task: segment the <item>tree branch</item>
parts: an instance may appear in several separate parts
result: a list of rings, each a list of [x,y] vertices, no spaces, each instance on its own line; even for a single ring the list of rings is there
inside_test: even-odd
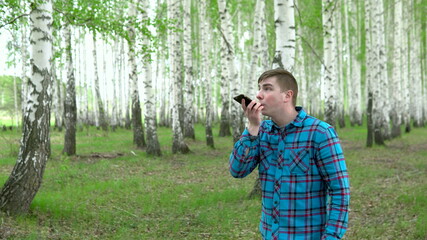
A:
[[[323,65],[327,72],[330,72],[324,63],[322,58],[318,55],[316,51],[306,39],[301,35],[297,33],[296,32],[296,36],[299,36],[302,41],[308,46],[309,46],[312,52],[317,58],[322,65]],[[297,5],[294,0],[294,8],[297,10],[299,22],[300,22],[300,26],[297,27],[302,27],[303,25],[302,19],[301,16],[300,11]]]
[[[233,48],[229,42],[228,41],[225,35],[222,30],[220,24],[219,26],[219,23],[217,27],[221,34],[223,39],[224,39],[225,42],[229,51],[229,52],[233,53]]]
[[[19,16],[16,17],[9,22],[6,23],[2,25],[0,25],[0,29],[8,25],[12,24],[20,18],[23,17],[31,15],[27,13],[26,13],[24,14],[23,14]]]

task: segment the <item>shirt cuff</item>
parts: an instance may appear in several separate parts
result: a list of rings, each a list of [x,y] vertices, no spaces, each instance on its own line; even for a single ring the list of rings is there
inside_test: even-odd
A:
[[[245,128],[244,132],[242,134],[242,138],[246,138],[250,140],[251,142],[257,139],[258,139],[258,135],[256,136],[252,136],[249,132],[247,128]]]

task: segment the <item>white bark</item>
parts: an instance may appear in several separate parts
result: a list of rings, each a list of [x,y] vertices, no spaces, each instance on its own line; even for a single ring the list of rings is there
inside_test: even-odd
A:
[[[231,26],[228,24],[231,24],[227,6],[225,0],[218,0],[218,7],[220,18],[221,59],[221,97],[222,103],[221,118],[220,131],[219,136],[227,136],[231,135],[230,130],[230,116],[229,112],[230,104],[230,96],[231,78],[232,74],[230,68],[233,63],[233,53],[231,37]]]
[[[382,122],[378,124],[383,128],[382,133],[384,138],[386,139],[390,138],[391,133],[389,111],[390,113],[390,105],[388,104],[389,94],[389,88],[388,90],[389,82],[387,72],[387,61],[385,36],[384,19],[384,13],[383,0],[380,0],[375,2],[376,7],[373,8],[376,10],[375,15],[375,21],[377,37],[377,44],[376,51],[378,51],[378,65],[377,69],[378,75],[374,78],[379,81],[379,98],[377,102],[379,105],[373,104],[378,107],[380,116],[378,121]]]
[[[194,123],[195,119],[194,106],[194,86],[193,73],[192,52],[193,46],[191,42],[191,33],[192,35],[191,26],[192,26],[190,13],[191,7],[191,0],[184,0],[183,8],[184,14],[183,20],[184,32],[184,40],[183,44],[184,56],[184,62],[185,100],[186,104],[184,104],[185,111],[184,116],[184,136],[190,138],[195,139]]]
[[[103,131],[108,131],[108,127],[106,119],[106,115],[104,106],[103,101],[101,96],[99,78],[98,67],[97,46],[96,34],[94,31],[93,36],[93,41],[94,71],[94,77],[95,91],[97,102],[99,118],[99,122],[101,127]]]
[[[265,55],[265,50],[264,46],[269,45],[266,44],[265,13],[265,0],[257,0],[256,2],[254,18],[253,39],[253,44],[251,64],[251,68],[249,72],[252,73],[248,79],[247,85],[249,90],[248,93],[251,96],[256,96],[256,81],[263,71],[267,70],[268,66],[266,66]]]
[[[156,112],[155,108],[156,104],[155,97],[152,87],[152,69],[151,64],[148,60],[144,62],[145,77],[144,81],[145,105],[145,120],[147,141],[147,145],[146,152],[151,155],[161,156],[161,151],[160,146],[157,135],[156,118]],[[149,4],[143,4],[146,2],[142,0],[142,9],[147,9]],[[142,11],[142,19],[148,19],[147,13]],[[149,45],[149,41],[147,38],[143,40],[143,44]],[[147,52],[145,56],[151,58],[151,54]]]
[[[275,12],[274,17],[275,21],[276,43],[276,48],[275,55],[272,68],[276,68],[280,67],[292,72],[294,67],[295,57],[295,30],[294,7],[293,0],[274,0]]]
[[[403,58],[402,49],[403,32],[402,19],[402,1],[397,1],[394,6],[394,24],[393,39],[394,37],[393,55],[392,59],[393,63],[393,73],[390,80],[391,84],[390,88],[392,93],[398,93],[402,92],[402,87],[403,77],[401,69],[402,69]],[[393,98],[390,99],[392,108],[391,112],[393,128],[393,136],[398,137],[400,134],[400,126],[402,123],[402,104],[403,96],[400,94],[394,94]]]
[[[356,0],[345,0],[344,7],[344,13],[348,15],[345,20],[347,39],[347,45],[349,56],[347,63],[347,79],[348,93],[349,109],[350,121],[352,125],[356,124],[360,126],[362,123],[362,100],[361,77],[361,66],[360,62],[357,58],[360,52],[360,45],[359,36],[361,35],[359,31],[359,27],[358,8]]]
[[[135,29],[133,25],[132,27],[133,21],[128,26],[129,39],[128,42],[128,64],[130,68],[129,71],[129,76],[131,88],[132,108],[132,118],[133,140],[134,144],[139,148],[143,148],[146,146],[144,136],[144,132],[142,124],[140,102],[139,93],[138,89],[138,85],[137,66],[135,58],[135,43],[136,45]],[[129,17],[136,17],[136,8],[132,1],[129,5]]]
[[[65,119],[64,117],[65,126],[66,130],[64,138],[64,146],[63,153],[70,155],[75,155],[76,151],[76,120],[77,116],[76,103],[75,78],[74,71],[75,71],[73,63],[72,49],[71,42],[71,28],[68,23],[64,29],[64,37],[66,44],[66,55],[67,77],[66,94],[65,98],[64,111]]]
[[[337,64],[336,53],[336,38],[337,40],[336,31],[336,27],[334,21],[334,1],[330,0],[322,1],[323,29],[324,55],[324,66],[322,66],[322,85],[321,87],[322,91],[322,95],[325,102],[325,121],[335,127],[336,122],[337,102],[337,97],[338,81],[336,71]]]
[[[308,81],[305,70],[305,60],[304,51],[302,46],[302,42],[300,37],[298,37],[297,40],[297,55],[296,59],[298,59],[298,61],[295,65],[295,67],[296,71],[295,71],[294,75],[298,83],[298,89],[301,94],[299,94],[296,105],[305,107],[304,108],[306,112],[307,110],[308,105],[307,107],[308,102],[307,98],[309,94],[307,90],[307,83]],[[302,36],[302,30],[303,26],[298,26],[298,36]]]
[[[208,46],[210,35],[208,22],[206,18],[206,0],[201,0],[201,4],[199,9],[200,13],[200,25],[201,31],[200,29],[201,37],[201,51],[202,59],[201,70],[202,74],[201,75],[202,81],[205,86],[205,91],[206,121],[205,125],[206,141],[207,145],[213,148],[214,146],[214,140],[212,130],[212,115],[213,111],[212,106],[212,97],[211,92],[212,92],[210,72],[211,66],[209,59],[210,54],[208,49],[213,49]]]
[[[47,0],[36,9],[32,9],[30,16],[32,23],[31,39],[32,49],[32,57],[31,62],[32,72],[32,76],[29,83],[27,103],[24,115],[23,130],[20,149],[16,165],[13,169],[11,175],[3,187],[0,192],[0,210],[12,214],[24,213],[28,211],[31,203],[41,185],[42,180],[47,160],[50,154],[50,140],[49,133],[50,121],[51,79],[52,41],[52,5],[51,1]]]
[[[25,108],[26,101],[25,100],[25,96],[27,96],[27,89],[29,78],[28,73],[29,65],[28,43],[27,30],[26,24],[22,24],[21,27],[21,67],[22,71],[21,76],[22,84],[21,82],[22,87],[21,92],[21,112],[24,112]]]
[[[171,78],[173,82],[173,93],[172,116],[173,142],[172,147],[172,153],[188,153],[189,149],[184,141],[183,135],[180,123],[179,110],[178,106],[180,101],[180,97],[182,93],[182,77],[181,73],[180,48],[181,41],[178,32],[173,32],[171,29],[169,32],[169,42],[171,74]],[[169,19],[180,19],[180,0],[168,0],[168,15]],[[176,22],[173,26],[177,27]]]
[[[410,60],[408,57],[408,44],[409,38],[408,40],[409,22],[409,17],[408,4],[406,1],[402,1],[403,6],[402,7],[403,12],[402,13],[402,19],[401,17],[403,31],[402,38],[401,53],[402,51],[402,69],[401,67],[402,75],[402,112],[401,110],[402,116],[402,120],[406,127],[406,132],[410,132],[410,100],[411,98],[409,89],[411,88],[409,78],[409,68]]]
[[[345,96],[344,91],[344,62],[346,58],[347,51],[343,47],[343,31],[346,30],[342,28],[341,3],[343,2],[339,1],[335,3],[334,20],[334,24],[336,27],[336,39],[337,37],[336,44],[337,42],[336,48],[334,52],[336,61],[335,67],[336,71],[336,76],[338,83],[337,101],[336,105],[337,109],[337,118],[339,127],[341,128],[345,127],[345,122],[344,118],[345,112],[344,105],[345,107],[344,100]]]
[[[413,92],[411,93],[412,101],[411,106],[411,110],[413,122],[414,127],[421,127],[423,122],[422,118],[423,108],[422,104],[423,102],[422,95],[422,91],[421,56],[421,43],[420,39],[421,33],[421,27],[415,16],[416,9],[415,8],[415,1],[412,1],[411,4],[412,15],[410,33],[410,61],[411,65],[410,72],[411,89]]]

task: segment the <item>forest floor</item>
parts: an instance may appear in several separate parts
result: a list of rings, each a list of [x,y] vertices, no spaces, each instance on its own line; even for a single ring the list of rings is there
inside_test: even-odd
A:
[[[132,143],[132,132],[122,129],[107,133],[91,128],[77,133],[77,156],[69,157],[61,155],[64,132],[51,131],[52,156],[47,165],[42,186],[35,198],[27,215],[11,217],[0,214],[0,239],[191,239],[260,239],[258,231],[260,212],[260,200],[246,198],[254,185],[256,174],[252,174],[244,179],[234,179],[228,173],[228,159],[232,146],[232,137],[215,137],[215,150],[205,146],[204,127],[196,125],[196,140],[185,140],[193,152],[187,155],[171,153],[171,129],[158,128],[159,138],[163,153],[163,157],[148,157],[143,150],[135,149]],[[344,239],[427,239],[427,128],[414,129],[411,133],[387,142],[387,146],[365,147],[366,127],[349,127],[337,130],[342,141],[351,181],[351,197],[350,226]],[[19,148],[20,133],[16,131],[0,132],[0,186],[6,181],[16,161]],[[219,130],[214,128],[216,136]]]

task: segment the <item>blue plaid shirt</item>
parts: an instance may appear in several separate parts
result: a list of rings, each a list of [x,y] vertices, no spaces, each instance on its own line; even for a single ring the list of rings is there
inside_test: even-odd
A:
[[[325,239],[341,239],[347,229],[350,192],[349,180],[344,157],[337,134],[330,125],[307,114],[301,107],[297,107],[298,114],[295,120],[284,127],[278,127],[272,120],[262,121],[258,136],[251,136],[246,129],[239,140],[235,144],[229,162],[231,176],[242,179],[258,167],[262,191],[262,214],[259,228],[263,239],[271,239],[275,240],[284,239],[310,239],[314,240]]]

